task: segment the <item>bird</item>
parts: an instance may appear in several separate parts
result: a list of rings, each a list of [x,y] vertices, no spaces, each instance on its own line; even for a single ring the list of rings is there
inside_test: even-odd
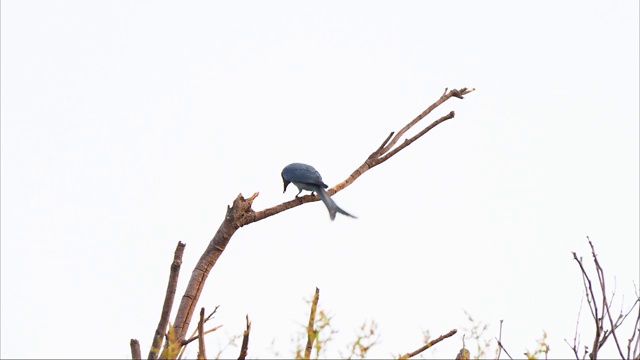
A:
[[[281,173],[284,185],[284,189],[283,193],[285,193],[288,185],[292,182],[299,190],[295,197],[297,198],[303,190],[307,190],[318,195],[328,209],[331,220],[334,221],[337,212],[353,218],[357,218],[337,206],[337,205],[325,190],[329,186],[323,182],[320,173],[313,167],[309,165],[301,163],[293,163],[285,166]]]

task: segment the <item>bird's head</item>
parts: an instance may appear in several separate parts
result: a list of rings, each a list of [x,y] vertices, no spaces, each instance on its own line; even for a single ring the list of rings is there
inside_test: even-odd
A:
[[[283,181],[284,187],[283,194],[284,192],[285,194],[287,187],[291,182],[285,179],[284,172],[282,172],[281,174]]]

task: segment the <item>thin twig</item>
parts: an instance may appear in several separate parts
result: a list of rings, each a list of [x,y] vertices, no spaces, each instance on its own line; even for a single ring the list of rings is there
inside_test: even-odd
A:
[[[580,358],[578,354],[578,348],[580,343],[579,339],[578,330],[581,312],[584,300],[584,296],[583,298],[582,296],[579,309],[577,317],[575,331],[574,333],[573,346],[569,344],[567,340],[565,338],[564,340],[571,348],[573,351],[576,358],[576,360],[580,360]]]
[[[513,359],[508,352],[501,342],[500,340],[496,339],[499,346],[499,348],[501,348],[506,354],[509,358],[509,359],[513,360]]]
[[[449,332],[429,342],[415,351],[402,355],[399,359],[401,360],[405,360],[413,357],[419,354],[435,345],[443,340],[452,336],[457,333],[457,329],[454,329]]]
[[[627,359],[631,359],[631,357],[636,358],[636,354],[640,359],[640,353],[637,352],[640,350],[640,306],[638,309],[638,315],[635,323],[633,327],[633,331],[630,338],[628,339],[627,352]],[[634,283],[636,299],[632,308],[633,309],[640,301],[640,295]],[[638,335],[634,349],[633,354],[631,352],[631,347],[636,336]],[[628,315],[632,311],[629,311]]]
[[[198,339],[200,337],[197,335],[198,329],[195,329],[191,335],[192,336],[188,339],[183,339],[181,343],[181,347],[180,352],[177,358],[181,359],[186,349],[186,345]],[[204,323],[206,323],[211,319],[212,319],[214,314],[216,314],[217,310],[220,306],[221,305],[217,305],[211,313],[204,319]],[[221,325],[215,327],[204,332],[204,335],[215,331],[221,327],[223,326]]]
[[[465,95],[475,90],[476,89],[472,89],[463,88],[459,90],[455,89],[449,91],[445,90],[442,96],[436,102],[431,105],[413,120],[403,127],[396,135],[384,148],[383,153],[388,152],[398,141],[405,133],[421,120],[431,113],[433,110],[452,97],[463,99],[463,95]]]
[[[182,340],[182,343],[183,349],[189,344],[194,341],[199,339],[201,337],[197,334],[186,340]],[[203,332],[203,335],[206,335],[210,333],[214,332],[220,328],[224,326],[223,325],[219,325]]]
[[[637,331],[640,330],[640,308],[638,310],[639,312],[638,316],[634,325],[634,328],[631,336],[628,340],[627,350],[627,358],[631,358],[632,354],[631,353],[631,346],[635,337],[636,337]],[[640,342],[640,335],[636,340],[636,345],[633,353],[633,357],[635,358],[638,350],[638,345]]]
[[[586,296],[596,328],[593,346],[590,353],[586,345],[583,359],[588,355],[591,360],[597,359],[599,351],[604,345],[609,336],[613,336],[619,354],[622,359],[630,358],[630,345],[632,340],[635,336],[637,327],[640,322],[640,306],[639,309],[638,318],[631,337],[627,346],[627,356],[624,355],[617,336],[616,331],[622,324],[640,302],[640,295],[634,302],[629,311],[625,314],[621,311],[617,318],[614,320],[611,310],[612,301],[608,298],[605,284],[606,280],[603,269],[599,261],[593,244],[589,237],[587,237],[596,271],[601,292],[602,308],[602,313],[600,316],[598,307],[592,286],[592,283],[583,265],[582,258],[578,258],[575,252],[572,252],[574,259],[579,265],[583,279],[583,286],[585,290]],[[579,339],[576,341],[578,324],[576,322],[576,335],[574,335],[574,342],[572,349],[577,360],[579,357],[577,349],[579,345]],[[604,329],[605,315],[609,321],[610,329]],[[615,297],[615,289],[611,298]],[[640,342],[640,335],[637,341]]]
[[[431,130],[436,126],[445,121],[451,119],[455,117],[454,111],[452,111],[435,121],[428,126],[410,139],[407,139],[401,144],[383,156],[379,157],[374,166],[378,165],[384,162],[406,147],[412,144],[416,140]]]
[[[573,351],[576,358],[576,360],[580,360],[579,356],[578,355],[577,350],[574,346],[573,348],[572,345],[568,342],[566,338],[563,339],[564,341],[572,350]]]
[[[617,348],[622,359],[624,359],[624,355],[620,347],[620,345],[615,332],[616,328],[611,315],[610,308],[608,303],[607,298],[605,287],[605,281],[604,272],[599,262],[592,242],[589,237],[587,237],[591,250],[598,277],[603,299],[602,301],[604,306],[603,312],[606,310],[607,316],[609,320],[611,328],[611,334],[613,337]]]
[[[590,307],[595,324],[596,328],[596,333],[594,339],[592,352],[592,360],[595,360],[599,349],[601,344],[600,340],[603,328],[602,327],[598,309],[595,296],[593,292],[592,285],[591,281],[582,263],[582,260],[577,258],[576,252],[572,252],[574,260],[578,263],[581,270],[588,303]]]
[[[380,154],[384,153],[384,149],[385,147],[389,142],[391,138],[394,134],[394,132],[391,132],[383,142],[378,149],[375,150],[370,156],[370,158],[375,158],[379,157]]]
[[[633,354],[633,359],[640,359],[640,334],[639,332],[637,337],[636,337],[634,349]],[[639,311],[638,316],[636,320],[634,331],[631,338],[629,340],[629,345],[633,342],[633,338],[636,336],[636,330],[640,330],[640,307],[638,311]]]
[[[246,358],[248,351],[249,338],[251,326],[251,322],[249,320],[248,315],[246,315],[246,329],[243,334],[243,339],[241,347],[240,354],[238,358],[238,360],[243,360]]]
[[[304,359],[310,359],[311,350],[312,350],[313,343],[317,337],[317,333],[314,327],[318,301],[319,301],[319,289],[316,287],[315,293],[312,302],[309,320],[307,328],[307,342],[305,348]]]
[[[194,330],[191,336],[188,340],[183,340],[182,342],[183,350],[186,345],[198,339],[200,337],[197,335],[198,329],[197,329],[195,330]],[[214,314],[216,314],[217,310],[220,306],[221,305],[217,305],[211,313],[204,319],[204,323],[206,323],[211,319],[212,319]],[[215,327],[204,332],[204,336],[205,335],[214,331],[215,331],[221,327],[223,326],[221,325]]]
[[[502,329],[503,325],[503,319],[501,319],[500,322],[499,332],[499,336],[497,340],[499,342],[501,342]],[[497,360],[499,360],[501,353],[502,347],[499,346],[498,349],[498,353],[496,359]]]
[[[170,269],[170,274],[160,319],[157,327],[155,331],[151,347],[149,352],[148,359],[153,360],[157,359],[158,355],[167,327],[176,291],[180,269],[182,262],[182,258],[186,244],[179,241],[174,252],[174,257]]]
[[[206,360],[206,355],[204,339],[204,317],[205,309],[206,308],[202,307],[200,313],[200,318],[198,324],[198,348],[197,359],[200,360]]]

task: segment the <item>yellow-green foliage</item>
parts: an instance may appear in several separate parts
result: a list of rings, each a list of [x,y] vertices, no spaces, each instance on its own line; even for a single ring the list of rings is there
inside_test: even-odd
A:
[[[177,358],[178,355],[182,346],[182,342],[177,339],[177,335],[173,326],[169,325],[169,329],[167,333],[167,340],[168,346],[164,348],[159,358],[164,359],[172,359]]]

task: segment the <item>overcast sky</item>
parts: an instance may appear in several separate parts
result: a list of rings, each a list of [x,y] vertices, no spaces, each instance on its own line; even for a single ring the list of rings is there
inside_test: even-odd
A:
[[[176,242],[186,242],[178,296],[182,294],[194,266],[236,196],[260,193],[253,205],[257,211],[291,199],[296,191],[282,192],[281,168],[294,161],[314,165],[331,187],[345,179],[393,131],[397,131],[438,98],[446,88],[476,87],[464,100],[452,99],[433,112],[423,126],[454,109],[457,117],[442,124],[384,164],[369,171],[333,199],[358,220],[339,215],[333,223],[321,202],[306,204],[238,230],[211,273],[198,304],[209,310],[221,305],[211,326],[224,326],[206,339],[209,356],[244,328],[245,314],[253,320],[249,358],[292,357],[295,337],[308,317],[307,299],[320,287],[320,307],[332,314],[336,340],[326,355],[339,356],[364,320],[377,320],[381,343],[370,355],[385,357],[418,349],[425,329],[434,337],[456,328],[458,334],[424,353],[427,358],[456,356],[465,333],[472,354],[476,353],[465,311],[488,327],[485,339],[497,337],[501,318],[504,322],[502,341],[513,357],[533,349],[545,330],[554,359],[573,355],[563,339],[572,341],[583,293],[581,274],[570,253],[576,250],[591,266],[587,236],[593,240],[615,299],[613,312],[630,306],[639,283],[639,6],[637,0],[604,1],[304,2],[1,1],[1,154],[2,358],[130,358],[129,339],[139,339],[145,356],[159,318]],[[585,301],[580,326],[583,343],[592,343],[593,328]],[[618,356],[611,343],[602,351],[603,356]],[[620,337],[630,337],[632,318]],[[186,354],[194,358],[198,347],[192,345]],[[237,348],[225,354],[236,358]]]

